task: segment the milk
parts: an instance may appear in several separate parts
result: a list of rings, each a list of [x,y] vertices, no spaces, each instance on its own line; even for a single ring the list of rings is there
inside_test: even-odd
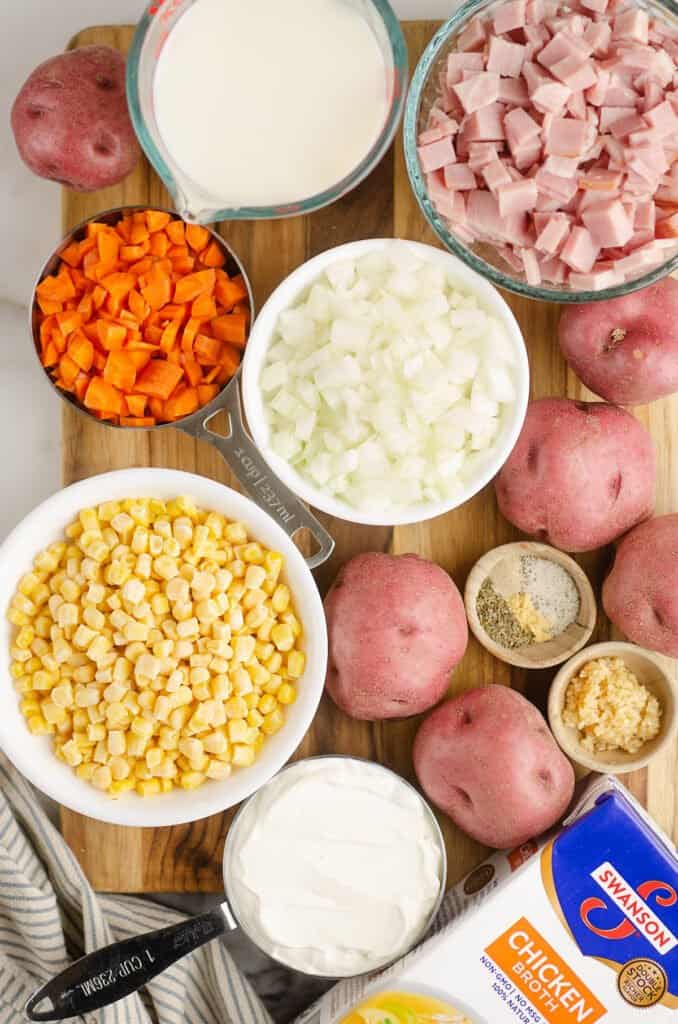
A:
[[[377,139],[386,119],[390,99],[386,68],[379,44],[365,18],[345,0],[197,0],[180,18],[164,43],[158,61],[152,90],[157,127],[170,156],[190,182],[184,183],[190,204],[191,186],[220,207],[276,205],[303,200],[335,185],[361,162]]]

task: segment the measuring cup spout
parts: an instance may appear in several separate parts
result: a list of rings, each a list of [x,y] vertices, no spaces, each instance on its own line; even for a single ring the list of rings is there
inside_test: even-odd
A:
[[[58,1021],[90,1013],[132,994],[184,956],[227,931],[235,929],[236,923],[226,903],[218,908],[174,925],[117,942],[82,957],[35,992],[25,1005],[24,1016],[29,1021]]]

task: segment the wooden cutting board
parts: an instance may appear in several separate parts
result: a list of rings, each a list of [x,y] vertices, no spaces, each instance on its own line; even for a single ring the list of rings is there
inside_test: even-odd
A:
[[[364,184],[339,202],[308,217],[268,222],[224,223],[220,230],[243,260],[252,280],[258,309],[275,286],[304,260],[335,245],[360,238],[393,236],[437,244],[421,214],[408,184],[400,139]],[[221,851],[232,812],[175,828],[131,829],[99,823],[62,809],[62,831],[96,889],[127,892],[221,890]],[[471,565],[487,550],[519,536],[498,512],[491,486],[462,508],[427,523],[395,528],[358,526],[318,514],[337,541],[333,559],[316,573],[323,592],[346,559],[361,551],[416,552],[444,566],[462,590]],[[213,448],[174,431],[144,434],[108,430],[63,405],[63,475],[64,485],[97,473],[132,466],[172,467],[199,473],[235,487],[231,473]],[[364,756],[384,763],[412,780],[411,745],[419,719],[371,724],[352,721],[326,698],[296,756],[335,752]],[[556,331],[559,312],[557,305],[533,302],[506,294],[525,335],[530,358],[533,397],[555,395],[584,398],[591,397],[568,370],[558,350]],[[122,184],[94,194],[63,193],[63,229],[108,208],[125,204],[171,205],[167,192],[144,159]],[[544,710],[549,683],[556,670],[527,673],[494,660],[472,637],[468,651],[454,678],[451,692],[490,682],[510,685],[524,692]],[[671,475],[672,441],[678,434],[678,397],[637,411],[656,439],[659,457],[658,512],[678,510],[678,474]],[[628,776],[625,781],[667,832],[674,834],[676,810],[676,748],[654,762],[649,770]],[[447,818],[440,816],[448,850],[449,884],[453,884],[483,856],[482,848],[457,830]],[[99,27],[83,30],[70,46],[105,43],[126,52],[133,35],[132,27]],[[413,67],[438,24],[412,21],[404,26]],[[598,591],[611,552],[601,551],[579,559]],[[612,627],[602,614],[592,641],[609,639]]]

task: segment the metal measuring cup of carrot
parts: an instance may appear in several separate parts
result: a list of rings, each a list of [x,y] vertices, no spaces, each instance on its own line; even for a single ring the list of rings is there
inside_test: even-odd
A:
[[[293,492],[273,474],[245,429],[239,386],[241,360],[254,310],[253,290],[240,259],[221,236],[205,226],[185,223],[174,211],[129,205],[108,210],[80,223],[68,233],[39,272],[30,309],[31,329],[37,358],[52,388],[79,412],[114,430],[161,430],[172,427],[215,446],[247,493],[292,536],[302,527],[309,530],[319,548],[306,561],[312,569],[330,557],[335,541]],[[221,410],[228,413],[230,430],[226,437],[209,428],[212,420]]]

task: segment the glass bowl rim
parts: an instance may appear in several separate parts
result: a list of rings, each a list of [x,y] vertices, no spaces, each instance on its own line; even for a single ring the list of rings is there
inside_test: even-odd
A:
[[[387,34],[393,61],[394,87],[386,119],[378,136],[370,149],[357,166],[342,179],[327,189],[304,199],[290,203],[267,206],[231,207],[209,210],[210,221],[218,222],[232,220],[277,219],[311,213],[334,202],[356,187],[374,170],[392,143],[402,116],[408,89],[409,75],[408,49],[400,22],[388,0],[367,0],[380,16]],[[150,0],[139,19],[127,57],[126,72],[126,93],[134,131],[147,158],[176,204],[176,185],[174,176],[150,135],[142,112],[139,94],[139,69],[142,50],[157,10],[154,0]]]
[[[466,0],[455,11],[451,17],[438,28],[420,58],[412,77],[406,103],[403,127],[404,154],[410,184],[424,217],[445,247],[475,271],[501,288],[524,297],[558,303],[586,303],[621,297],[656,283],[678,269],[678,250],[672,257],[635,279],[600,290],[579,290],[533,286],[500,270],[480,257],[465,245],[449,230],[430,199],[417,154],[417,126],[424,88],[441,53],[450,42],[451,36],[456,33],[477,13],[491,6],[496,0]],[[642,5],[666,10],[678,18],[678,3],[673,0],[648,0]]]

